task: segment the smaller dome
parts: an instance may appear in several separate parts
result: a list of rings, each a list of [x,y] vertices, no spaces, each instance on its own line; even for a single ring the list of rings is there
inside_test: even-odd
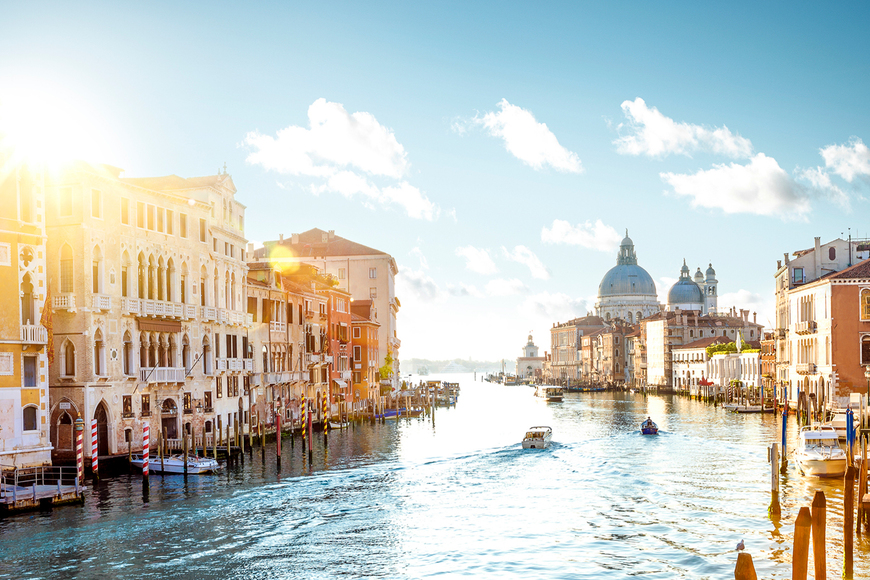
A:
[[[706,271],[706,275],[707,279],[715,278],[715,271],[713,268],[711,263],[710,262],[709,266]]]
[[[668,305],[703,305],[704,301],[703,293],[697,284],[688,278],[682,278],[673,285],[668,293]]]
[[[700,283],[704,281],[704,275],[701,271],[699,267],[694,275],[694,279],[696,283]]]

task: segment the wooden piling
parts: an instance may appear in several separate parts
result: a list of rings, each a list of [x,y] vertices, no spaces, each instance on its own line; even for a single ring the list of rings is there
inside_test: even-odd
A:
[[[781,507],[779,497],[779,449],[777,443],[771,443],[769,450],[769,459],[771,467],[771,503],[768,510],[770,516],[781,516]]]
[[[855,468],[850,465],[846,471],[844,479],[844,568],[843,577],[849,579],[853,578],[853,538],[854,516],[854,498],[855,476]]]
[[[858,515],[856,525],[856,532],[858,536],[862,536],[862,525],[866,516],[863,504],[863,498],[867,491],[867,470],[866,447],[866,439],[862,438],[860,443],[861,451],[861,459],[859,469],[859,476],[857,510]]]
[[[231,456],[231,426],[228,424],[226,428],[226,448],[227,460],[229,464]]]
[[[827,579],[826,568],[825,534],[826,526],[826,499],[823,491],[819,490],[815,492],[812,504],[812,516],[811,528],[815,575],[814,577],[818,579]]]
[[[128,471],[132,471],[132,441],[128,441]],[[131,434],[131,440],[132,438],[132,432]]]
[[[186,477],[188,473],[188,436],[186,433],[182,433],[183,445],[182,444],[183,458],[183,472]]]
[[[801,507],[795,523],[794,540],[792,570],[792,580],[807,580],[809,547],[812,520],[809,507]]]
[[[752,559],[751,555],[744,552],[739,553],[734,573],[735,580],[757,580],[757,576]]]
[[[165,475],[165,469],[164,460],[166,449],[166,432],[159,432],[158,436],[159,438],[159,448],[161,467],[161,475]]]

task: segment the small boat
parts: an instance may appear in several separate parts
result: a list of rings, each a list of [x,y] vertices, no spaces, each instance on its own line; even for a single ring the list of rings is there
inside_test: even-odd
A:
[[[658,428],[656,424],[649,418],[641,424],[641,431],[643,435],[656,435],[658,432]]]
[[[550,385],[537,385],[535,395],[538,397],[546,399],[547,402],[561,402],[563,399],[563,390],[561,387]]]
[[[522,442],[523,449],[545,449],[550,445],[552,436],[552,429],[547,426],[533,426],[528,429]]]
[[[349,422],[337,421],[333,421],[331,419],[328,423],[330,430],[336,430],[343,429],[349,427]]]
[[[423,408],[414,408],[408,409],[403,407],[403,408],[398,409],[398,414],[396,408],[388,408],[384,410],[383,414],[378,416],[387,419],[391,419],[413,417],[419,417],[423,412]]]
[[[161,471],[161,462],[160,458],[154,455],[149,455],[149,472],[175,473],[180,474],[184,473],[184,460],[182,454],[176,454],[163,458],[163,471]],[[220,465],[215,459],[206,457],[201,457],[194,455],[188,455],[187,462],[187,470],[188,474],[195,474],[210,473],[220,469]],[[141,454],[133,454],[131,464],[141,469],[144,462]]]
[[[773,407],[766,408],[761,405],[739,405],[730,410],[736,413],[773,413]]]
[[[840,440],[845,440],[847,435],[847,413],[848,409],[835,409],[833,412],[833,416],[831,420],[828,424],[834,428]],[[857,416],[853,416],[854,422],[853,424],[856,432],[860,425],[860,420]]]
[[[805,476],[830,477],[838,477],[844,475],[847,465],[847,455],[840,447],[836,430],[829,425],[802,426],[799,436],[798,447],[795,451],[795,458],[799,469]]]

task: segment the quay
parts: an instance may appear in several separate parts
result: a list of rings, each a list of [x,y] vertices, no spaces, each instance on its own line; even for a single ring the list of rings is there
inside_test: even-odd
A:
[[[83,504],[86,489],[79,480],[75,467],[65,466],[39,466],[41,467],[15,468],[1,467],[0,472],[0,516],[26,511],[44,509],[67,504]]]

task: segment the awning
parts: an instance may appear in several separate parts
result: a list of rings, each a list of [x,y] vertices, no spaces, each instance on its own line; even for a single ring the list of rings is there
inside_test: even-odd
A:
[[[337,384],[341,389],[343,389],[347,388],[347,384],[345,381],[341,380],[333,379],[333,382]]]
[[[181,332],[182,329],[180,321],[155,320],[149,319],[137,318],[138,326],[140,331],[171,332]]]

